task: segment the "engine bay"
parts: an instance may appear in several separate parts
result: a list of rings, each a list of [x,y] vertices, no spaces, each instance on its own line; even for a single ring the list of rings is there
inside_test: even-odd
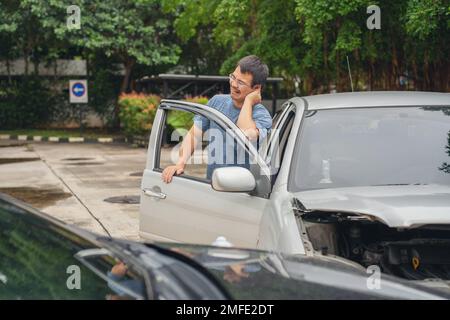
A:
[[[419,228],[407,229],[391,228],[386,225],[367,216],[346,213],[311,211],[296,216],[301,219],[308,238],[314,250],[322,254],[338,256],[355,262],[365,267],[373,265],[378,265],[383,273],[389,274],[410,280],[450,280],[450,225],[427,225]]]

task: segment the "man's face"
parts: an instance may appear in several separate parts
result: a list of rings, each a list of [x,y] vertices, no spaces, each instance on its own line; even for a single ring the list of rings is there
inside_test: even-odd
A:
[[[238,65],[230,76],[230,91],[231,97],[234,101],[239,102],[243,102],[248,94],[255,90],[257,86],[256,85],[253,89],[252,84],[253,76],[249,73],[241,73],[240,67]]]

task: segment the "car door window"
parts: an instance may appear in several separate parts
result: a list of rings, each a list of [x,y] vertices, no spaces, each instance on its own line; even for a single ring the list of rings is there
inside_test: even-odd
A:
[[[185,136],[193,125],[194,113],[182,110],[169,110],[165,112],[160,144],[158,147],[158,153],[157,157],[159,160],[156,164],[155,168],[157,171],[161,171],[168,166],[176,164],[179,158],[179,150],[183,141]],[[201,143],[196,149],[186,164],[183,176],[183,178],[189,178],[197,180],[201,182],[207,182],[206,176],[207,166],[207,155],[206,151],[207,141],[203,139]]]
[[[211,125],[207,132],[203,132],[202,138],[194,152],[186,164],[182,178],[191,179],[201,182],[210,183],[210,179],[207,176],[207,171],[208,161],[217,161],[221,164],[233,163],[234,159],[240,165],[244,166],[246,163],[250,163],[250,157],[249,153],[239,147],[236,139],[225,130],[217,129],[219,127],[216,122],[215,125]],[[194,124],[194,119],[195,113],[182,110],[166,110],[163,123],[163,127],[160,136],[161,138],[156,157],[160,161],[156,161],[155,168],[156,171],[161,171],[168,166],[176,164],[179,158],[179,153],[181,145],[186,135]],[[208,152],[208,145],[217,139],[224,143],[219,143],[220,151],[218,147],[213,151]],[[213,121],[204,116],[202,121],[213,122]],[[199,128],[203,125],[200,123],[195,124]],[[223,163],[220,162],[223,155]],[[214,159],[209,158],[212,155]]]
[[[75,256],[77,260],[95,274],[105,281],[111,291],[107,296],[107,299],[116,300],[143,299],[145,298],[145,283],[143,277],[140,276],[139,272],[119,259],[114,258],[109,251],[102,249],[86,249],[78,252]]]
[[[279,130],[280,130],[279,141],[279,149],[280,163],[282,163],[284,155],[284,153],[291,131],[295,116],[295,112],[294,111],[290,111],[287,116],[286,119],[281,126]]]
[[[295,106],[291,103],[287,102],[282,110],[281,114],[278,116],[277,120],[274,124],[271,134],[270,138],[266,157],[266,161],[270,167],[272,175],[271,177],[272,185],[274,184],[284,156],[284,152],[291,132],[292,127],[295,117]]]

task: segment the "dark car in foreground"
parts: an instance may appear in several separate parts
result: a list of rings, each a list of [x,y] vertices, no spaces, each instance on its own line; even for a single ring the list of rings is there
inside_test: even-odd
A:
[[[151,299],[155,300],[180,299],[398,299],[450,299],[450,291],[424,287],[382,274],[380,281],[372,281],[376,275],[367,273],[361,267],[336,261],[328,257],[289,256],[276,253],[223,247],[131,242],[97,235],[63,223],[8,196],[0,194],[0,299]]]

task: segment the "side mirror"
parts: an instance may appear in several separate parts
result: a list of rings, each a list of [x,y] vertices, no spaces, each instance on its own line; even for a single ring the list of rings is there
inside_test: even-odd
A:
[[[254,177],[251,172],[247,169],[242,167],[225,167],[221,168],[218,168],[213,171],[212,180],[211,184],[213,189],[217,191],[228,192],[250,192],[254,190],[256,186],[256,182]]]

